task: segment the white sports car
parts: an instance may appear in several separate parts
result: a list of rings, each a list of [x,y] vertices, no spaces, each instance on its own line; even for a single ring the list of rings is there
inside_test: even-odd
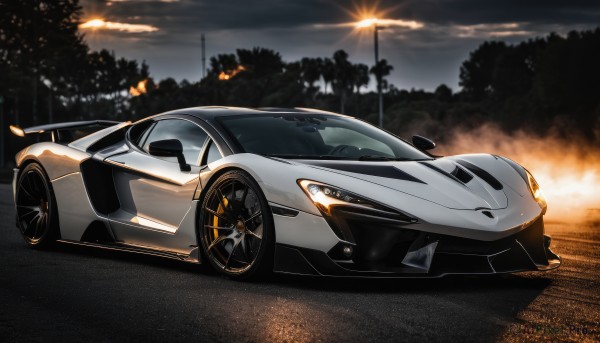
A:
[[[562,262],[549,248],[551,239],[544,234],[545,199],[531,173],[508,158],[486,154],[439,157],[426,153],[436,145],[426,138],[414,135],[412,145],[389,133],[352,117],[311,109],[203,107],[171,111],[131,123],[100,121],[61,123],[23,129],[10,127],[16,135],[46,134],[49,141],[32,144],[17,154],[13,185],[18,227],[29,246],[42,247],[56,241],[157,255],[195,263],[209,263],[222,274],[243,280],[273,271],[292,274],[369,277],[436,277],[452,274],[485,274],[554,269]]]

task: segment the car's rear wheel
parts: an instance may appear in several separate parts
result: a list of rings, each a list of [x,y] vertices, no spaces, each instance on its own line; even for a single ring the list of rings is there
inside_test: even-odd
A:
[[[31,163],[24,168],[18,179],[16,187],[16,196],[15,200],[17,212],[17,225],[20,230],[23,237],[27,244],[32,247],[46,247],[55,241],[57,237],[56,212],[56,203],[54,199],[48,179],[42,167],[37,163]]]
[[[213,267],[222,274],[237,279],[246,279],[265,274],[272,270],[272,266],[274,243],[273,219],[266,199],[257,183],[247,174],[241,171],[236,170],[224,173],[211,185],[204,198],[201,210],[200,225],[200,238],[205,255]]]

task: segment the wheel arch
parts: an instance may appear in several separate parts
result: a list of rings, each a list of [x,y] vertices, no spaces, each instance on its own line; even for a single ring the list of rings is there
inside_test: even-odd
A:
[[[213,173],[206,179],[205,184],[202,184],[202,180],[199,182],[202,188],[199,194],[193,198],[197,201],[195,221],[195,226],[196,238],[198,242],[199,234],[198,236],[200,225],[199,219],[200,221],[201,208],[205,197],[208,191],[214,182],[222,175],[228,172],[233,171],[240,171],[245,173],[251,177],[258,185],[268,204],[269,200],[266,196],[266,193],[261,182],[255,177],[254,173],[249,172],[243,168],[239,166],[233,165],[229,165],[217,170]],[[270,206],[269,205],[268,211],[272,217],[272,214]]]

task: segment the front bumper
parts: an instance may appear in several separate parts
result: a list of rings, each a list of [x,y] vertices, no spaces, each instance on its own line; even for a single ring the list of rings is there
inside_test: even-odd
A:
[[[274,270],[281,273],[311,275],[362,277],[439,277],[451,274],[491,274],[527,271],[543,271],[558,268],[561,263],[561,258],[550,250],[551,237],[544,235],[543,217],[541,216],[530,225],[513,235],[494,241],[484,241],[416,231],[410,229],[386,227],[380,223],[358,223],[351,228],[355,239],[352,245],[342,241],[327,252],[281,244],[276,245]]]

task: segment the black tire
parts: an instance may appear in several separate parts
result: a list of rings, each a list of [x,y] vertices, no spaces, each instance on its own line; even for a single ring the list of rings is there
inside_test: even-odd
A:
[[[34,162],[27,165],[20,174],[16,186],[16,192],[15,201],[17,213],[17,225],[24,239],[28,246],[36,248],[46,248],[52,245],[58,237],[58,219],[55,198],[48,178],[44,170],[39,164]]]
[[[267,201],[258,184],[246,173],[240,170],[231,170],[218,177],[205,194],[200,212],[199,225],[199,238],[206,258],[214,268],[221,274],[234,279],[250,279],[267,274],[272,271],[273,265],[274,244],[275,240],[273,218]]]

